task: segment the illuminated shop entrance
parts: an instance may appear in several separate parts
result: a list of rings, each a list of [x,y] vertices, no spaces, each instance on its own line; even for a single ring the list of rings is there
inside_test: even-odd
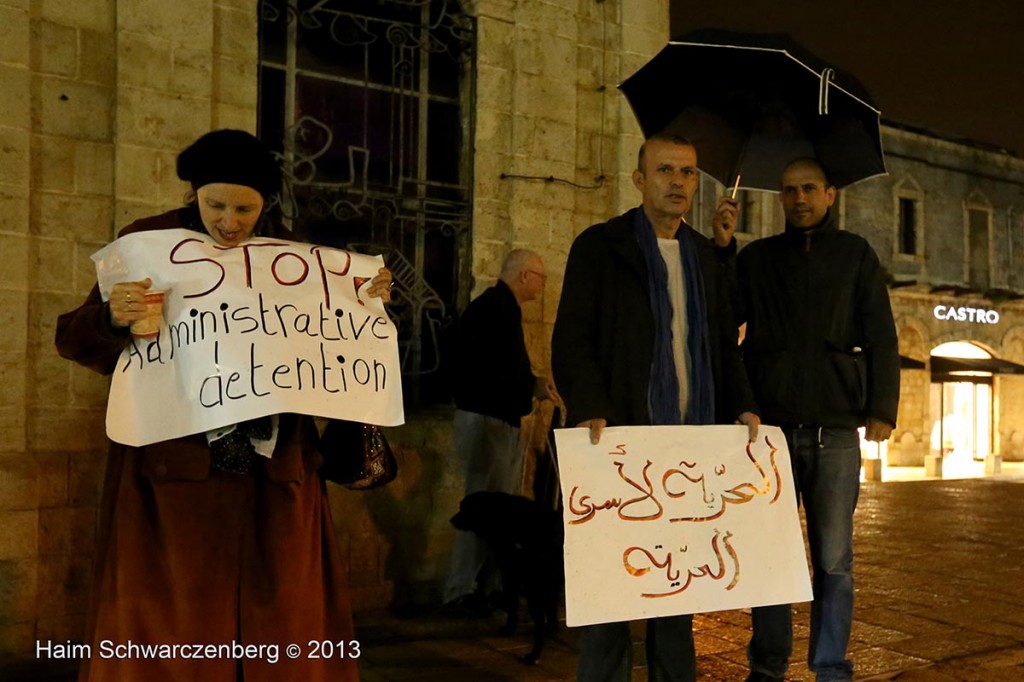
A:
[[[931,367],[930,412],[932,416],[931,453],[944,455],[944,470],[970,466],[973,461],[983,461],[993,450],[992,435],[994,431],[993,404],[993,365],[999,362],[981,347],[969,342],[950,342],[936,347],[931,354]]]

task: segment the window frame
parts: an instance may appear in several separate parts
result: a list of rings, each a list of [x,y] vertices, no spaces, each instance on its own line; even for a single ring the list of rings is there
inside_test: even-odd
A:
[[[894,262],[923,264],[925,260],[926,214],[925,193],[913,177],[908,175],[903,178],[894,186],[892,194],[893,202],[892,215],[893,233],[893,242],[892,255]],[[903,226],[901,205],[902,201],[912,201],[914,206],[914,253],[909,253],[902,251],[903,239]]]
[[[963,202],[963,242],[964,246],[963,275],[963,282],[965,286],[971,287],[970,267],[972,254],[970,240],[971,231],[970,218],[973,211],[980,212],[986,214],[987,230],[987,263],[988,281],[983,290],[993,289],[996,272],[994,268],[995,258],[994,227],[994,206],[980,190],[974,189]]]
[[[477,19],[464,2],[454,0],[441,4],[394,0],[393,13],[383,7],[393,0],[371,0],[355,5],[307,0],[258,0],[260,47],[257,63],[259,128],[281,159],[285,177],[280,209],[287,227],[312,238],[343,241],[344,248],[383,254],[396,282],[388,312],[399,328],[399,347],[408,408],[447,401],[447,397],[420,399],[420,387],[430,383],[434,394],[441,391],[441,329],[468,302],[471,288],[474,189],[472,152],[475,127]],[[374,119],[365,113],[355,141],[346,142],[348,171],[336,177],[319,175],[327,165],[317,166],[338,138],[337,118],[321,120],[301,108],[301,85],[316,88],[347,88],[394,100],[389,120]],[[436,174],[430,164],[437,143],[433,114],[438,106],[455,107],[459,139],[454,178]],[[346,50],[362,50],[362,62],[339,57],[328,61],[303,63],[299,56],[303,45],[301,31],[323,31]],[[448,81],[437,81],[430,65],[436,58],[459,61],[457,87],[449,92]],[[390,83],[375,77],[371,44],[390,44]],[[265,71],[280,74],[281,99],[264,94]],[[264,53],[264,32],[272,24],[277,47],[272,57]],[[371,149],[387,173],[368,176]],[[335,34],[335,22],[344,30],[357,31],[343,40]],[[334,156],[334,168],[344,168],[344,157]],[[301,148],[300,141],[312,141],[308,149]],[[442,39],[425,38],[436,32]]]

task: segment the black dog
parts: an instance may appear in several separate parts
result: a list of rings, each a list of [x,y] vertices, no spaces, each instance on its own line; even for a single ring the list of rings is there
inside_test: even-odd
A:
[[[563,527],[560,515],[525,497],[497,492],[478,492],[465,496],[451,522],[458,529],[476,533],[488,546],[495,558],[502,580],[502,606],[507,612],[507,621],[500,634],[511,635],[516,631],[520,589],[525,592],[528,612],[533,621],[533,648],[522,660],[532,665],[539,660],[547,631],[557,630],[557,610],[560,590],[564,579],[563,552]]]

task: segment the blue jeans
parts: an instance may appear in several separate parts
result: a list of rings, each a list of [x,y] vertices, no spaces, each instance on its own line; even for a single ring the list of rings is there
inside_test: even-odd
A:
[[[846,657],[853,617],[853,518],[859,494],[860,456],[858,433],[853,429],[796,429],[784,429],[790,452],[798,501],[804,505],[813,574],[813,587],[808,664],[820,682],[852,680],[853,664]],[[748,649],[751,670],[781,677],[785,673],[792,648],[792,610],[790,605],[776,605],[752,609],[752,636]]]
[[[696,682],[696,664],[691,615],[652,618],[646,621],[646,653],[648,668],[648,679],[652,682]],[[582,627],[577,675],[577,682],[627,682],[631,679],[632,657],[632,640],[628,622],[613,622]]]
[[[454,446],[465,470],[465,495],[480,491],[491,491],[521,494],[523,459],[519,446],[519,429],[497,418],[457,409],[454,418]],[[474,593],[478,588],[487,589],[487,585],[478,583],[478,577],[488,560],[488,548],[476,534],[465,531],[457,531],[443,601],[449,603],[465,595]]]

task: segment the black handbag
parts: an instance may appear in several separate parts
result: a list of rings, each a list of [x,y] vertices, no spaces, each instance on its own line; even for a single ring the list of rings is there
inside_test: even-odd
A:
[[[319,448],[324,460],[320,470],[321,477],[354,490],[367,490],[385,485],[396,478],[398,465],[391,448],[381,429],[375,425],[342,420],[330,420],[322,435]]]

